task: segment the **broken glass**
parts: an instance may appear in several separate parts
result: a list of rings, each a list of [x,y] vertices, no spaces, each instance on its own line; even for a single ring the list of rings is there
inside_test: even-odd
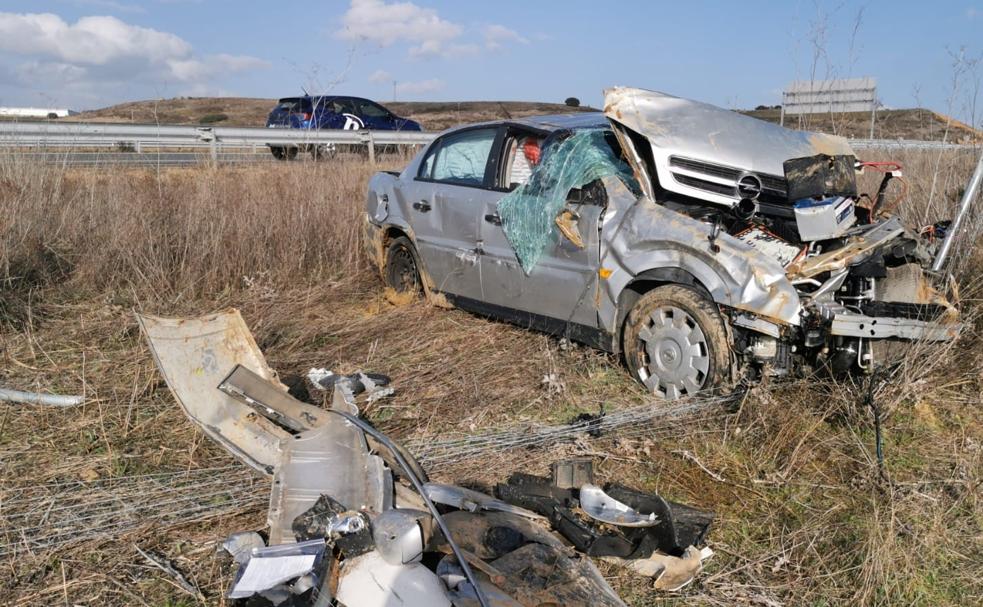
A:
[[[617,176],[634,191],[638,191],[630,168],[619,156],[606,138],[604,129],[584,129],[548,147],[542,162],[535,167],[529,180],[502,198],[498,205],[498,213],[501,218],[503,229],[525,273],[529,275],[548,247],[556,244],[559,234],[555,220],[566,204],[570,190],[581,187],[604,177]]]

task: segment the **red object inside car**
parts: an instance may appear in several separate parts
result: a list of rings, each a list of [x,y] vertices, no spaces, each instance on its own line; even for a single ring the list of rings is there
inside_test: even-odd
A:
[[[527,138],[523,144],[523,153],[531,165],[537,165],[540,159],[541,150],[540,147],[540,143],[538,139]]]

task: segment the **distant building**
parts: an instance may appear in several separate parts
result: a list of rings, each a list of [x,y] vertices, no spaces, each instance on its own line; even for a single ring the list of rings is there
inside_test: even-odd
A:
[[[78,112],[69,109],[47,108],[34,108],[0,107],[0,117],[29,118],[62,118],[78,114]]]

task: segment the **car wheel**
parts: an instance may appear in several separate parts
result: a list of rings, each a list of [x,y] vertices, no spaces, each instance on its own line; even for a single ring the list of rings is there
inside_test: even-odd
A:
[[[333,158],[337,155],[336,145],[332,144],[327,144],[323,145],[316,145],[311,148],[311,156],[314,161],[325,160]]]
[[[408,238],[401,236],[392,240],[387,249],[385,267],[383,273],[387,286],[398,292],[419,292],[422,288],[422,283],[418,266],[416,253],[412,244]]]
[[[712,302],[693,289],[679,285],[665,285],[654,289],[641,296],[629,313],[624,325],[623,340],[625,360],[632,374],[652,392],[669,400],[676,399],[720,386],[725,379],[729,363],[729,342],[720,313]]]
[[[283,147],[271,147],[270,150],[275,159],[280,160],[284,160],[285,156]]]
[[[299,151],[297,147],[285,147],[287,148],[282,148],[284,152],[284,156],[286,160],[294,160],[297,156]]]

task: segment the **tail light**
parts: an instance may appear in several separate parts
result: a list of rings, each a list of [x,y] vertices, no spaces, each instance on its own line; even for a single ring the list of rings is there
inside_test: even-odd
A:
[[[303,119],[306,121],[310,120],[312,115],[310,112],[305,112],[301,115],[303,115]]]

